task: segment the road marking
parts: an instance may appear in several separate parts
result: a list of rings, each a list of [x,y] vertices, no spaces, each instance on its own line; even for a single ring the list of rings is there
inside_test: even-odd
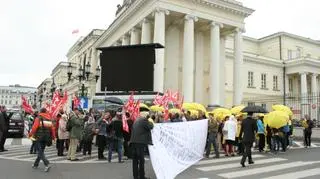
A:
[[[317,163],[320,163],[319,161],[315,162],[307,162],[297,161],[299,162],[294,162],[282,164],[269,166],[257,168],[250,169],[241,171],[224,173],[219,174],[217,175],[222,177],[229,178],[238,178],[242,177],[247,176],[258,174],[271,172],[285,169],[302,166],[309,165]]]
[[[265,178],[263,179],[285,179],[283,178],[298,179],[308,177],[314,176],[316,175],[320,175],[320,168],[314,168],[316,169],[305,170],[297,172],[288,173],[286,174],[273,176]]]
[[[196,168],[199,170],[208,172],[206,171],[215,171],[219,170],[235,168],[239,168],[241,167],[240,162],[239,160],[239,163],[234,163],[221,165],[213,166],[204,167]],[[259,160],[255,161],[255,164],[264,164],[273,163],[285,161],[288,159],[280,158],[270,158],[268,159]]]
[[[217,159],[213,159],[203,160],[199,162],[196,164],[194,165],[198,165],[213,164],[217,163],[226,162],[240,160],[241,160],[242,156],[236,156],[238,157],[233,157],[225,158],[227,157]],[[258,155],[252,155],[252,158],[261,158],[266,156],[262,155],[256,154]]]

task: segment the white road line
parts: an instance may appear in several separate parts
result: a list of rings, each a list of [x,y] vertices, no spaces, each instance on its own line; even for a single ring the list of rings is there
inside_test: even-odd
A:
[[[227,157],[217,159],[213,159],[203,160],[199,162],[196,164],[194,165],[200,165],[211,164],[225,162],[234,161],[241,160],[242,156],[239,156],[235,157],[231,157],[227,158]],[[265,157],[267,156],[256,154],[258,155],[252,155],[253,160],[255,158],[260,158]]]
[[[199,170],[208,172],[206,171],[215,171],[219,170],[235,168],[239,168],[241,167],[240,162],[239,160],[239,163],[235,163],[229,164],[220,165],[204,167],[196,168]],[[255,161],[255,164],[264,164],[273,163],[285,161],[288,159],[280,158],[270,158],[268,159],[259,160]]]
[[[317,168],[313,169],[306,170],[295,172],[279,175],[274,176],[265,178],[263,179],[285,179],[283,178],[298,179],[308,177],[314,176],[316,175],[320,175],[320,168]]]
[[[294,162],[282,164],[269,166],[264,167],[256,168],[240,171],[224,173],[219,174],[217,175],[226,178],[238,178],[242,177],[247,176],[258,174],[266,173],[281,170],[291,168],[302,166],[309,165],[317,163],[320,163],[319,161],[313,162],[307,162],[297,161],[299,162]]]
[[[300,147],[304,147],[304,143],[302,142],[297,142],[297,141],[294,143]]]

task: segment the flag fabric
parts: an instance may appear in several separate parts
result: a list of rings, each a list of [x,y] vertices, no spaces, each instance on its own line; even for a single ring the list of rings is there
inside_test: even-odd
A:
[[[27,99],[23,96],[21,96],[22,102],[22,107],[25,111],[26,112],[32,114],[33,114],[33,109],[29,103],[28,105]]]
[[[154,105],[158,105],[161,106],[162,100],[162,96],[158,95],[160,94],[158,92],[154,99],[153,103]]]
[[[80,99],[76,96],[74,96],[73,99],[73,109],[78,108],[80,104]]]
[[[129,126],[128,128],[127,118],[125,114],[124,109],[122,115],[123,130],[128,133],[129,133]]]
[[[79,33],[79,29],[74,29],[72,32],[72,34],[76,34]]]
[[[64,106],[67,102],[67,93],[65,90],[64,95],[63,97],[60,97],[60,93],[57,91],[56,91],[53,96],[51,106],[50,114],[52,118],[56,118],[56,117],[58,114],[61,108],[62,110]]]

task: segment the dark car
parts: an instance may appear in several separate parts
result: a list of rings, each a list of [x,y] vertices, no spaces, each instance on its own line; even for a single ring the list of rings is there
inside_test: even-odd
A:
[[[9,120],[9,127],[8,132],[10,137],[16,137],[14,136],[21,138],[24,136],[24,119],[22,113],[18,111],[8,111],[8,116],[11,116]]]

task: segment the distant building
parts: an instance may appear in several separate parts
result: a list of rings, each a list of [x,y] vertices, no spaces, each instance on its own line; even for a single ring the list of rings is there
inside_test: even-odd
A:
[[[28,101],[31,105],[35,104],[36,100],[36,93],[37,89],[33,87],[21,86],[17,84],[16,85],[2,86],[0,86],[0,105],[5,105],[8,109],[11,108],[20,108],[21,104],[21,97],[22,95],[26,97]]]

